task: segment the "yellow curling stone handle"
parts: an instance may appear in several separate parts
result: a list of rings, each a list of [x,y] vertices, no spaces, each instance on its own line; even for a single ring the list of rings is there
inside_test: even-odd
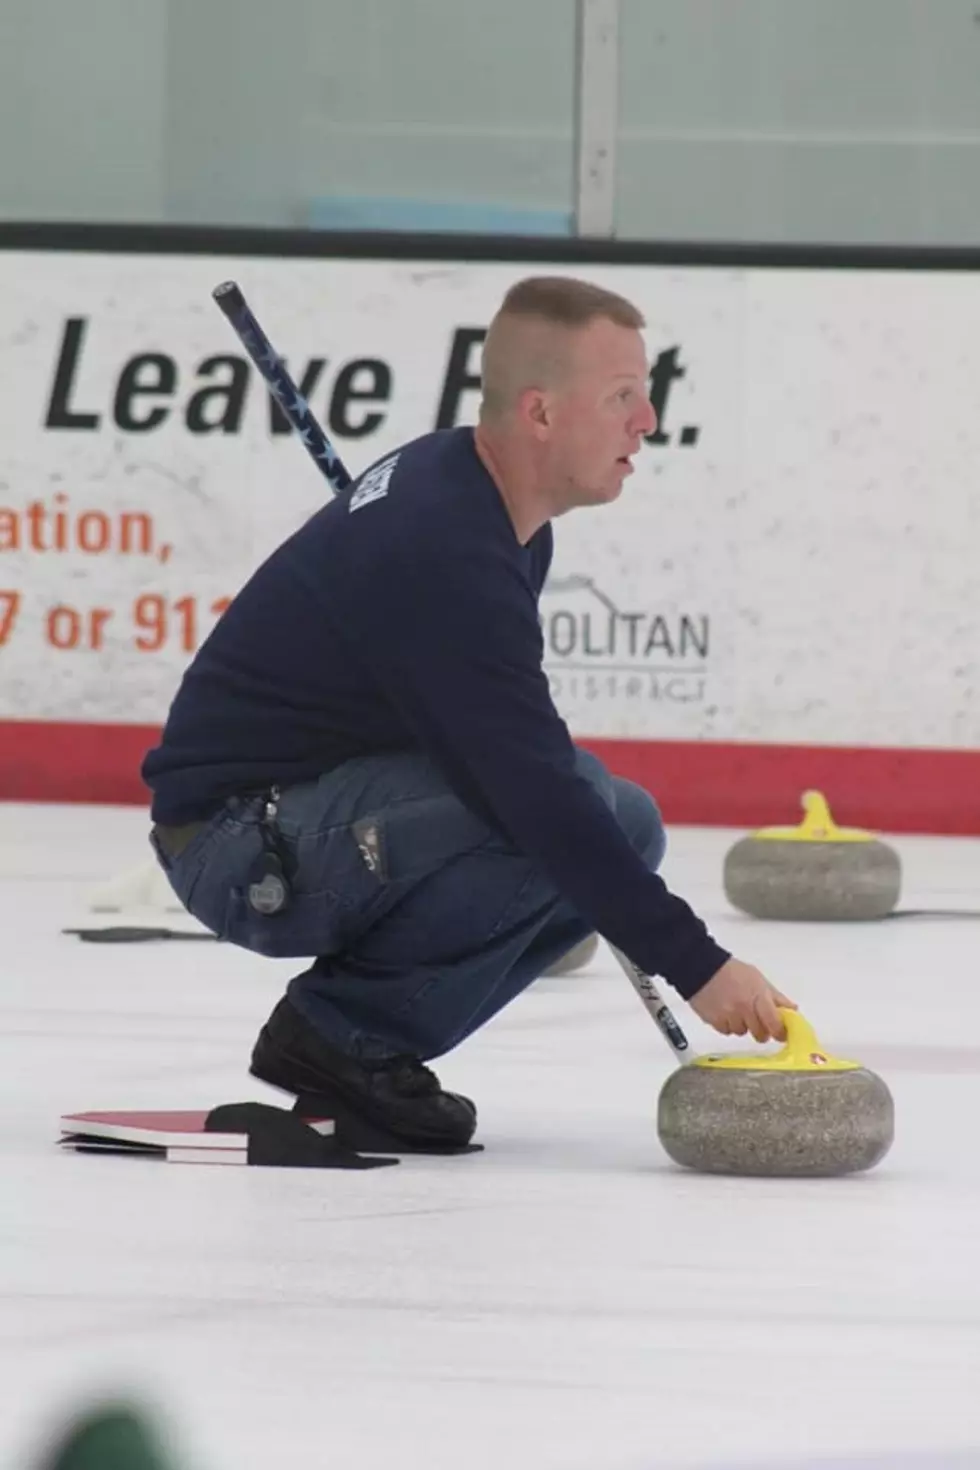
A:
[[[780,1008],[779,1013],[785,1025],[787,1041],[778,1053],[758,1055],[744,1054],[700,1056],[691,1065],[714,1069],[737,1070],[750,1070],[756,1072],[828,1072],[860,1069],[860,1063],[831,1056],[822,1049],[810,1024],[797,1012],[787,1008]]]
[[[792,841],[862,842],[875,840],[873,833],[858,829],[838,827],[834,821],[824,794],[815,790],[807,790],[802,794],[801,803],[805,815],[798,827],[777,826],[762,828],[753,834],[754,839]]]

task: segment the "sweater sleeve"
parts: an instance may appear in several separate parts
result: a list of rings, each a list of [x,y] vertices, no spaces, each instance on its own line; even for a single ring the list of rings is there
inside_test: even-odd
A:
[[[576,769],[576,751],[565,724],[554,707],[542,661],[543,649],[535,599],[519,570],[504,554],[492,549],[476,557],[450,561],[432,557],[399,559],[386,577],[383,601],[366,596],[359,602],[353,627],[341,631],[414,733],[419,744],[441,768],[458,796],[510,838],[516,848],[541,867],[572,906],[647,973],[662,975],[686,999],[700,989],[730,956],[709,935],[704,924],[639,857],[600,794]]]

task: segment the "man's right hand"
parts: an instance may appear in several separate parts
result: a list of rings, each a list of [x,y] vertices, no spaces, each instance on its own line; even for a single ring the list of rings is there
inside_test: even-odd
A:
[[[777,1008],[798,1009],[797,1005],[769,983],[758,969],[731,957],[690,1000],[689,1004],[700,1018],[722,1034],[740,1036],[750,1032],[756,1041],[785,1040],[785,1028]]]

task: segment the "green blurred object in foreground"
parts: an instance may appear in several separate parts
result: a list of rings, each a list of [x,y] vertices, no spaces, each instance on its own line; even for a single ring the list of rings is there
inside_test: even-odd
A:
[[[108,1405],[80,1414],[49,1448],[35,1470],[175,1470],[146,1419],[139,1411],[123,1406]]]

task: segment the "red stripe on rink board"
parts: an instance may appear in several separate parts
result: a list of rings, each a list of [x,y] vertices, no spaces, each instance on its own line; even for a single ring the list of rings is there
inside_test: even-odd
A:
[[[824,792],[838,825],[860,826],[892,832],[980,835],[980,751],[696,742],[654,742],[598,739],[579,742],[602,759],[608,768],[643,785],[657,797],[668,823],[741,827],[797,823],[801,818],[800,795],[810,787]]]
[[[799,795],[810,786],[824,791],[839,823],[895,832],[980,835],[980,751],[595,739],[579,742],[601,758],[613,772],[638,782],[654,793],[668,823],[749,828],[772,823],[795,823],[800,817]],[[0,800],[148,804],[148,794],[138,775],[144,752],[159,738],[157,727],[110,724],[0,721]]]
[[[0,800],[110,803],[148,805],[149,794],[138,773],[145,753],[159,738],[159,727],[112,724],[10,721],[0,721]]]

